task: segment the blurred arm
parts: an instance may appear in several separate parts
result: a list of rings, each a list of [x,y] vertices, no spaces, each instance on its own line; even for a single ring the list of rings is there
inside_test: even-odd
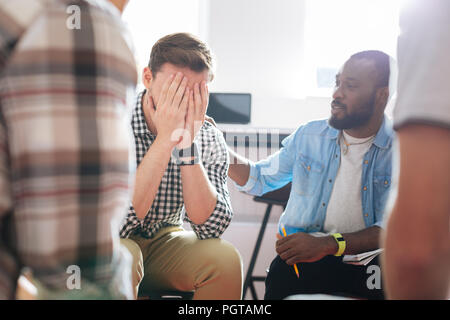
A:
[[[400,129],[398,134],[400,145],[400,172],[398,196],[388,222],[384,241],[385,251],[384,267],[386,291],[389,298],[398,299],[419,299],[423,298],[432,299],[447,299],[450,275],[450,243],[449,228],[450,204],[448,196],[450,184],[449,168],[450,158],[450,130],[426,125],[409,125]]]

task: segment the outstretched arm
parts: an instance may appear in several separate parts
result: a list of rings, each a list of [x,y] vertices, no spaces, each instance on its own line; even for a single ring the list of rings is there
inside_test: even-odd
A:
[[[250,165],[248,160],[244,157],[239,155],[232,150],[228,146],[228,151],[230,158],[230,165],[228,175],[234,182],[243,187],[247,182],[249,178],[250,172]]]

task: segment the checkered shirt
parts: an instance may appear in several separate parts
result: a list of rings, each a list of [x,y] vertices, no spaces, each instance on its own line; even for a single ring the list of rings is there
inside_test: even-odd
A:
[[[147,238],[153,237],[161,228],[169,226],[182,226],[183,218],[189,223],[199,239],[218,238],[227,228],[232,218],[232,209],[227,184],[227,176],[229,164],[229,157],[226,143],[221,132],[208,122],[205,122],[194,140],[199,148],[200,158],[210,181],[217,191],[218,197],[215,208],[205,223],[198,225],[194,224],[185,213],[180,169],[174,157],[172,156],[165,171],[156,196],[150,209],[143,220],[138,219],[132,204],[120,233],[122,237],[127,237],[132,234],[138,234]],[[137,167],[156,138],[148,129],[143,112],[142,103],[142,97],[145,91],[138,95],[136,105],[132,117],[132,125],[135,138],[136,155]]]

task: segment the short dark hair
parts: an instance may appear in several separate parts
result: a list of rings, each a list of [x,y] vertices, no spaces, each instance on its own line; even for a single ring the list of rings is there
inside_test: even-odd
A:
[[[390,69],[390,57],[385,53],[381,51],[375,50],[366,50],[368,51],[363,51],[352,55],[349,59],[365,59],[369,60],[374,61],[376,70],[377,70],[378,76],[377,87],[389,87]]]
[[[154,77],[165,63],[169,63],[179,67],[187,67],[196,72],[202,72],[208,69],[210,82],[214,78],[213,69],[213,57],[211,51],[206,44],[193,35],[188,33],[173,33],[162,38],[157,41],[152,48],[148,66],[151,70]]]

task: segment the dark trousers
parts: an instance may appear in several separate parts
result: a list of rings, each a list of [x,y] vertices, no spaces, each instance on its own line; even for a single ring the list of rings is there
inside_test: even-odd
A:
[[[270,265],[269,272],[266,279],[266,285],[265,300],[279,300],[295,294],[327,294],[332,295],[366,299],[384,299],[384,294],[382,288],[376,283],[382,283],[381,279],[377,282],[372,280],[377,276],[374,271],[375,267],[368,269],[370,265],[375,265],[379,266],[377,256],[368,266],[358,266],[346,264],[342,262],[342,257],[327,256],[317,262],[309,263],[297,263],[300,277],[298,279],[292,266],[288,266],[278,255]]]

